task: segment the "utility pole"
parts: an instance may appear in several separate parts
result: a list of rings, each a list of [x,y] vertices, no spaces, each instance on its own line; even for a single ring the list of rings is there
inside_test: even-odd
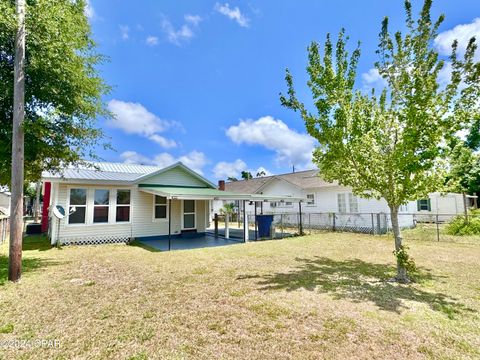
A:
[[[17,30],[15,41],[14,76],[14,101],[12,135],[12,160],[11,183],[11,227],[10,238],[8,280],[15,282],[21,278],[22,251],[23,223],[23,197],[24,175],[24,132],[23,127],[25,112],[25,79],[24,72],[25,50],[25,0],[16,0]]]

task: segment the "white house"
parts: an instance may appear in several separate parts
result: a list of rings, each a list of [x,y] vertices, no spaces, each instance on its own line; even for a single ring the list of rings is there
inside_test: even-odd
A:
[[[44,202],[49,205],[49,216],[43,218],[42,228],[47,229],[52,243],[71,244],[93,244],[115,242],[128,242],[132,239],[155,239],[164,237],[179,236],[188,237],[197,234],[204,234],[209,224],[209,215],[210,203],[214,200],[272,200],[249,194],[230,193],[216,189],[216,186],[199,174],[180,163],[164,168],[149,166],[118,163],[102,163],[66,169],[60,174],[43,173],[44,188],[50,190],[44,194]],[[53,211],[58,205],[65,211],[65,218],[57,218],[58,212]],[[279,201],[284,198],[272,198]]]
[[[415,210],[417,221],[428,221],[435,222],[438,214],[439,221],[447,221],[456,215],[464,212],[465,207],[463,194],[454,193],[442,193],[437,192],[429,194],[429,198],[417,200]],[[466,207],[470,207],[468,203]]]
[[[11,194],[9,191],[0,188],[0,215],[10,215],[11,205]]]
[[[311,226],[324,227],[330,227],[333,221],[337,221],[336,226],[340,228],[357,228],[361,231],[370,231],[372,227],[379,228],[381,233],[390,226],[389,215],[390,211],[385,200],[367,199],[355,196],[350,188],[342,186],[335,182],[331,183],[324,181],[318,176],[319,170],[306,170],[297,172],[224,183],[224,188],[228,192],[283,196],[289,195],[306,199],[301,205],[301,211],[305,214],[304,221],[308,221]],[[298,204],[290,201],[256,202],[256,213],[281,214],[296,214],[300,211]],[[402,227],[414,227],[415,202],[411,203],[401,207],[399,220]],[[224,205],[225,201],[214,201],[211,211],[215,213]],[[255,203],[251,203],[246,208],[247,212],[251,214],[255,212]],[[243,204],[238,203],[240,210]],[[335,219],[331,216],[335,212]]]

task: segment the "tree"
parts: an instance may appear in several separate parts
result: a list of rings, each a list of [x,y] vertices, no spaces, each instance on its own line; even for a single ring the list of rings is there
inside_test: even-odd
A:
[[[242,171],[241,174],[242,179],[247,180],[249,180],[253,178],[252,174],[250,172],[246,171]]]
[[[40,178],[42,170],[57,171],[69,164],[81,162],[85,158],[97,159],[95,146],[110,146],[103,142],[103,133],[96,125],[97,116],[110,116],[101,98],[110,90],[99,75],[97,67],[105,61],[104,57],[96,53],[88,20],[84,12],[85,0],[38,0],[28,1],[25,19],[26,35],[25,69],[25,118],[23,126],[25,141],[25,182],[36,182]],[[11,162],[13,102],[13,78],[15,39],[17,25],[14,3],[8,0],[0,3],[0,184],[11,184]]]
[[[287,69],[286,76],[288,93],[280,98],[283,105],[301,114],[309,134],[318,140],[319,145],[314,152],[314,162],[318,165],[322,177],[329,181],[337,180],[340,184],[351,187],[355,194],[367,198],[385,199],[390,210],[397,262],[397,282],[408,282],[407,266],[413,264],[403,245],[398,218],[399,206],[423,197],[442,186],[445,172],[444,160],[448,155],[448,143],[462,127],[466,126],[467,119],[473,119],[479,112],[478,105],[480,65],[472,60],[476,49],[475,38],[469,42],[464,58],[460,60],[457,55],[457,42],[452,43],[452,54],[449,59],[452,70],[450,79],[444,87],[439,84],[439,73],[446,65],[432,45],[444,17],[440,16],[434,23],[430,18],[431,0],[425,1],[418,19],[413,20],[411,3],[407,0],[405,4],[407,33],[396,32],[392,35],[389,30],[389,22],[387,17],[382,22],[377,53],[380,57],[374,66],[385,82],[385,87],[378,96],[374,90],[370,93],[365,93],[355,88],[358,61],[360,57],[360,43],[350,55],[346,48],[347,40],[342,29],[334,48],[329,34],[326,40],[322,57],[317,42],[312,42],[308,49],[308,86],[312,92],[315,114],[308,110],[306,105],[297,99],[291,74]]]
[[[15,3],[17,23],[15,38],[13,82],[13,115],[12,128],[11,149],[12,153],[11,158],[11,212],[9,252],[9,260],[8,279],[11,281],[19,281],[21,274],[22,252],[23,216],[24,158],[24,143],[25,89],[24,63],[25,59],[25,0],[16,0]]]
[[[264,170],[260,170],[262,171],[257,172],[256,177],[259,178],[257,177],[262,177],[266,176],[266,172]]]
[[[227,181],[232,182],[238,181],[239,180],[235,177],[229,177],[228,176]]]
[[[20,279],[23,218],[23,187],[25,182],[35,182],[40,178],[42,170],[57,171],[72,163],[80,163],[84,157],[96,158],[94,147],[99,144],[103,133],[94,126],[98,115],[109,116],[102,101],[102,97],[109,89],[99,76],[96,67],[105,59],[95,52],[95,44],[91,38],[90,26],[84,11],[85,0],[39,0],[33,1],[18,0],[14,2],[9,0],[0,2],[0,184],[9,184],[12,191],[12,204],[9,273],[9,279],[15,281]]]

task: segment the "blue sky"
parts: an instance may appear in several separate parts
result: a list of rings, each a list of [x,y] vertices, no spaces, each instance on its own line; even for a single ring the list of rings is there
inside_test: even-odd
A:
[[[98,154],[107,161],[133,162],[165,166],[179,160],[213,180],[239,175],[242,170],[249,170],[254,174],[263,167],[267,173],[290,172],[294,164],[297,169],[311,168],[311,152],[316,143],[306,133],[299,115],[281,107],[278,94],[285,91],[284,73],[287,66],[293,73],[299,97],[307,103],[310,98],[306,84],[306,48],[312,40],[323,42],[327,33],[335,34],[345,26],[352,47],[360,40],[362,50],[357,87],[362,88],[381,85],[381,80],[372,69],[380,24],[384,16],[390,16],[392,29],[403,29],[403,0],[323,1],[204,1],[125,1],[89,0],[87,12],[99,51],[110,59],[101,68],[101,74],[114,89],[105,99],[111,111],[117,115],[115,120],[100,119],[100,124],[116,151],[98,150]],[[433,8],[434,17],[445,12],[446,18],[435,46],[444,54],[448,53],[448,46],[454,38],[465,40],[476,33],[480,37],[480,4],[478,0],[435,0]],[[414,8],[417,13],[422,2],[413,0]]]

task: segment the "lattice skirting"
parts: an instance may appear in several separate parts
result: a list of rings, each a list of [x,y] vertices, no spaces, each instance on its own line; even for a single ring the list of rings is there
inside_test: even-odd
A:
[[[112,244],[127,244],[131,242],[132,238],[125,236],[104,236],[100,237],[96,236],[92,237],[72,238],[62,239],[62,245],[91,245]]]

